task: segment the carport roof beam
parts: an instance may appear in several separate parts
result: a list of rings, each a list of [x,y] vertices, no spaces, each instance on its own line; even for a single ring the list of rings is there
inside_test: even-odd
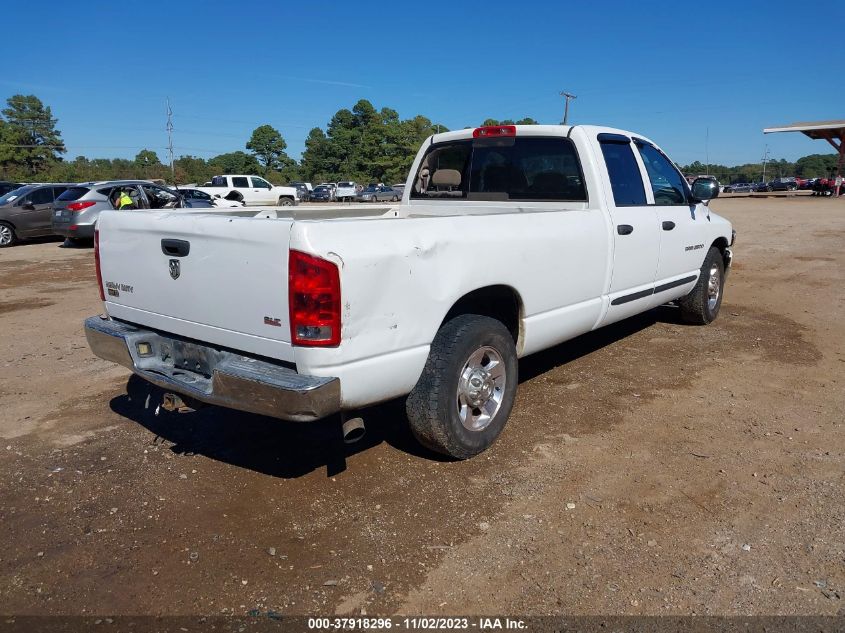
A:
[[[766,134],[780,132],[800,132],[812,139],[822,139],[827,141],[839,154],[837,169],[837,176],[841,176],[843,164],[845,160],[845,120],[828,120],[830,121],[806,122],[800,122],[777,127],[766,128],[762,131]]]

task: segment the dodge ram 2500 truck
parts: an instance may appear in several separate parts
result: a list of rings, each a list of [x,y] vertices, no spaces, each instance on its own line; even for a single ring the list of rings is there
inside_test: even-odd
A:
[[[710,211],[707,202],[719,192],[713,179],[698,179],[691,186],[659,147],[640,134],[593,126],[503,125],[436,134],[427,139],[413,162],[401,204],[362,208],[334,207],[261,210],[252,217],[203,214],[103,212],[94,251],[105,314],[85,321],[88,343],[97,355],[125,366],[166,392],[169,401],[210,403],[295,421],[310,421],[341,412],[341,419],[362,407],[404,395],[409,426],[423,445],[460,459],[485,450],[501,432],[511,412],[517,387],[517,359],[673,300],[685,322],[708,324],[719,314],[734,236],[730,222]]]

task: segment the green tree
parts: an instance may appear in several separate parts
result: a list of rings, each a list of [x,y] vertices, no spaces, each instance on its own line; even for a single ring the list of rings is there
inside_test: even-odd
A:
[[[202,184],[207,181],[214,175],[209,165],[204,159],[188,155],[189,156],[181,156],[174,160],[174,167],[176,178],[176,182],[181,184],[192,183]]]
[[[255,156],[247,154],[241,151],[237,151],[219,155],[209,159],[208,164],[214,175],[229,174],[251,174],[260,171],[260,166]]]
[[[812,154],[798,159],[796,162],[796,175],[806,178],[828,177],[834,174],[837,166],[838,158],[837,154]]]
[[[539,123],[536,120],[530,117],[526,117],[516,121],[511,119],[499,120],[491,118],[486,119],[481,125],[484,126],[511,125],[535,125]]]
[[[161,164],[156,152],[146,149],[142,149],[134,158],[135,163],[143,167],[153,167]]]
[[[264,173],[289,167],[292,161],[285,152],[287,144],[280,132],[271,126],[265,124],[255,129],[250,139],[246,144],[246,149],[250,150],[264,167]]]
[[[50,107],[44,105],[35,95],[14,95],[7,100],[7,107],[2,110],[2,118],[3,124],[0,128],[0,164],[4,172],[30,177],[51,164],[61,160],[61,156],[66,150],[61,134],[56,128],[57,119],[53,117]]]

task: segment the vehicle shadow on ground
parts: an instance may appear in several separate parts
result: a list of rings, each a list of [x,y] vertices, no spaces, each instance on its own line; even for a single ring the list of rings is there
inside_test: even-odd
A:
[[[317,422],[298,423],[211,406],[187,413],[156,411],[164,392],[134,375],[128,380],[126,393],[111,399],[110,406],[114,412],[138,423],[160,438],[172,444],[170,449],[177,454],[200,454],[219,461],[279,478],[297,478],[325,466],[328,477],[346,470],[346,458],[384,443],[411,455],[437,461],[451,461],[446,457],[424,448],[415,439],[408,428],[403,398],[362,410],[359,415],[365,420],[367,430],[364,438],[353,444],[345,444],[342,439],[340,416],[333,416]],[[643,330],[658,322],[680,323],[677,308],[662,307],[584,335],[520,361],[520,382],[524,382]]]

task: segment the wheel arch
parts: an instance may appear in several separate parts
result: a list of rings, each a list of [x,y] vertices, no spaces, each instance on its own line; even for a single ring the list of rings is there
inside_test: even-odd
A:
[[[442,320],[440,327],[453,318],[465,314],[476,314],[493,318],[503,323],[513,338],[518,352],[522,349],[524,308],[522,300],[518,292],[511,285],[497,284],[479,288],[467,293],[455,301]]]
[[[723,263],[726,270],[730,262],[730,258],[728,257],[727,250],[729,246],[728,240],[724,237],[720,237],[713,241],[710,248],[717,248],[722,255]]]

